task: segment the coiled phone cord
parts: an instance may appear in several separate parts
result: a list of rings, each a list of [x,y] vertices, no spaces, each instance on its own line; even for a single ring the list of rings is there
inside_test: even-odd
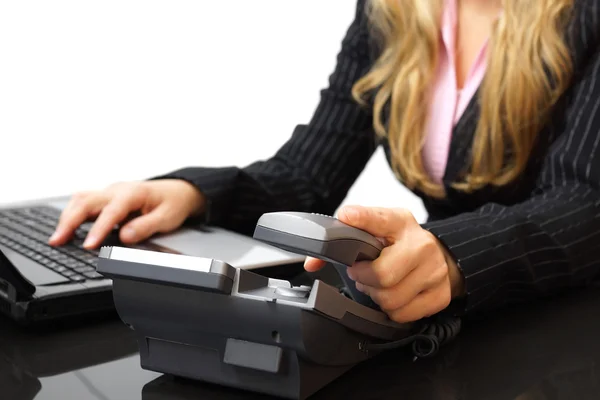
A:
[[[403,347],[412,344],[412,351],[415,359],[431,357],[437,353],[440,347],[456,338],[460,332],[462,320],[458,317],[453,316],[442,313],[430,318],[421,321],[416,333],[405,338],[395,341],[383,343],[371,343],[366,346],[366,349],[379,350],[388,350]],[[350,293],[346,287],[342,286],[339,291],[348,298],[352,298]]]
[[[400,340],[384,343],[369,344],[366,349],[379,350],[388,350],[406,346],[412,344],[412,351],[415,359],[434,356],[438,351],[441,346],[449,342],[457,337],[461,328],[461,319],[457,317],[445,315],[438,315],[428,320],[424,320],[416,333]]]

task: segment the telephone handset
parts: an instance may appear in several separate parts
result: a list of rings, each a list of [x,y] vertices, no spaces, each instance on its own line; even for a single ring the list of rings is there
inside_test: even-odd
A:
[[[347,269],[356,261],[377,259],[383,247],[382,243],[372,235],[362,230],[348,225],[333,217],[319,214],[299,212],[273,212],[263,214],[256,225],[253,237],[258,240],[297,254],[307,255],[327,261],[334,265],[354,301],[376,310],[380,310],[379,306],[368,296],[357,290],[354,282],[347,276]]]

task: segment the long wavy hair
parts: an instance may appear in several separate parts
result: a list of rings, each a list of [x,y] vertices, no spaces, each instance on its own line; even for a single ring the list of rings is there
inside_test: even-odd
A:
[[[503,13],[493,26],[488,48],[486,73],[478,94],[480,116],[473,140],[467,174],[453,186],[467,192],[490,185],[499,186],[509,183],[523,172],[539,132],[547,121],[550,110],[569,86],[572,73],[572,62],[565,35],[572,12],[573,0],[502,0]],[[445,0],[369,0],[366,6],[373,36],[378,40],[381,51],[371,70],[353,86],[353,95],[357,101],[366,104],[365,95],[371,99],[373,108],[373,122],[376,133],[389,141],[394,172],[407,187],[418,190],[435,197],[444,197],[443,185],[434,182],[424,169],[422,155],[430,89],[435,75],[440,41],[441,18]]]

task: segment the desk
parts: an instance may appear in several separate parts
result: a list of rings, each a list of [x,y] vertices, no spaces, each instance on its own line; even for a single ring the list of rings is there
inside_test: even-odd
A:
[[[468,321],[458,340],[442,349],[436,358],[414,362],[401,350],[390,352],[360,365],[315,395],[314,399],[372,399],[499,400],[600,399],[600,290],[590,289],[555,298],[545,302],[504,310],[484,319]],[[179,400],[227,398],[232,399],[264,399],[268,397],[220,387],[175,379],[140,368],[133,334],[116,317],[104,320],[36,333],[24,331],[5,319],[0,319],[0,398],[8,400],[68,400],[72,399],[125,400]]]

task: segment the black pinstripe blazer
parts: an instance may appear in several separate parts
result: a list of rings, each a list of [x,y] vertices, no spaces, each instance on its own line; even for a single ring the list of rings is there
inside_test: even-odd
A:
[[[444,200],[434,200],[420,193],[431,218],[423,226],[435,234],[454,254],[465,277],[468,295],[464,304],[464,312],[485,310],[505,304],[535,298],[589,282],[600,270],[600,0],[576,0],[575,14],[569,33],[576,73],[574,83],[554,110],[552,120],[540,134],[541,139],[532,156],[527,172],[515,183],[503,188],[487,188],[471,194],[458,193],[450,185],[465,169],[479,112],[476,95],[454,130],[444,180],[448,194]],[[280,210],[299,210],[330,214],[337,208],[377,147],[382,144],[390,158],[387,144],[376,141],[372,126],[372,115],[353,101],[350,94],[353,83],[368,70],[376,54],[369,38],[364,12],[364,0],[359,0],[355,17],[342,43],[336,66],[313,117],[307,124],[298,126],[291,137],[272,158],[241,168],[234,167],[218,168],[188,167],[163,176],[188,180],[197,186],[209,199],[207,222],[249,234],[262,213]]]

